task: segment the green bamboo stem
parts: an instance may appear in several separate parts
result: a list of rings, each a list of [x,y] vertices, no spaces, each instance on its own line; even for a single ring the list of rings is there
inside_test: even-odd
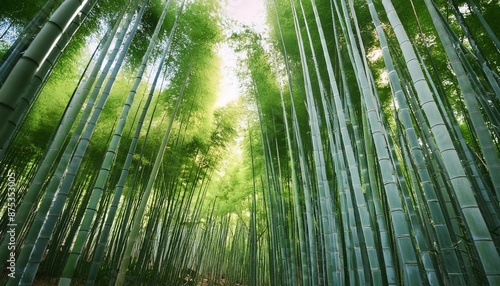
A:
[[[115,285],[124,285],[126,273],[131,260],[132,250],[136,242],[141,222],[152,188],[160,167],[167,144],[172,126],[186,87],[190,73],[191,68],[190,68],[179,95],[176,102],[173,113],[170,118],[169,124],[161,145],[156,157],[147,185],[141,197],[140,204],[135,215],[133,223],[127,242],[123,258],[120,264],[120,267]]]
[[[60,177],[68,161],[70,161],[67,173],[62,182],[60,190],[55,198],[55,203],[51,205],[46,218],[42,218],[43,222],[43,227],[41,223],[39,232],[35,226],[31,226],[30,232],[37,237],[33,244],[33,248],[26,248],[25,253],[29,255],[28,250],[32,253],[23,272],[24,279],[26,283],[30,284],[35,274],[46,247],[52,231],[55,226],[55,223],[62,210],[71,185],[72,185],[83,156],[89,144],[89,141],[92,135],[97,121],[101,113],[120,67],[128,47],[130,46],[134,34],[135,28],[126,42],[117,60],[118,64],[115,65],[101,97],[93,114],[82,136],[83,140],[79,141],[75,154],[71,158],[71,162],[69,156],[60,160],[58,169],[63,168],[58,173]],[[53,195],[60,182],[54,176],[49,184],[47,193]],[[134,24],[134,28],[138,26],[142,14],[145,6],[144,4]],[[52,200],[51,196],[46,196],[45,200],[50,204]],[[71,150],[69,144],[65,150]],[[25,277],[24,273],[27,273]]]
[[[488,266],[500,264],[500,258],[492,240],[478,206],[477,201],[474,197],[471,184],[466,175],[450,136],[422,72],[417,59],[398,17],[395,10],[390,1],[384,0],[383,4],[390,22],[395,32],[402,49],[411,76],[416,89],[420,104],[431,126],[431,130],[433,134],[440,153],[451,184],[460,209],[467,225],[472,239],[487,275],[489,281],[494,284],[499,278],[497,271]]]
[[[59,39],[61,37],[75,17],[78,17],[80,12],[89,1],[90,6],[96,1],[78,0],[66,0],[61,5],[54,13],[49,20],[40,31],[15,65],[9,75],[0,89],[0,112],[5,118],[9,118],[16,110],[19,103],[20,96],[28,86],[25,83],[27,78],[31,80],[48,56]],[[5,140],[9,138],[10,129],[17,128],[8,121],[0,121],[0,138],[5,138]],[[3,145],[7,142],[1,142],[0,151],[3,153],[7,146]]]

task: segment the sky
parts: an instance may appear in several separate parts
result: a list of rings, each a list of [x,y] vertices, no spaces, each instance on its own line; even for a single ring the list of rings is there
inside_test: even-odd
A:
[[[235,21],[240,24],[249,26],[255,31],[261,34],[267,33],[266,23],[265,0],[222,0],[225,4],[222,5],[226,17]],[[239,88],[239,80],[236,73],[237,64],[238,60],[237,56],[230,47],[225,42],[219,45],[218,53],[221,60],[221,78],[219,95],[215,105],[217,107],[222,107],[235,100],[240,96],[241,92]],[[98,41],[96,40],[92,40],[90,46],[88,47],[89,53],[92,53],[96,48]]]
[[[258,33],[266,33],[266,27],[265,0],[226,0],[225,11],[227,17],[234,20],[243,25],[251,26]],[[216,105],[217,107],[224,106],[238,98],[240,94],[238,77],[236,75],[237,62],[238,60],[237,56],[231,48],[227,44],[223,43],[219,47],[218,53],[221,59],[221,77],[220,90]]]
[[[246,25],[251,26],[255,28],[257,32],[264,32],[265,26],[265,0],[226,0],[226,9],[227,16]]]

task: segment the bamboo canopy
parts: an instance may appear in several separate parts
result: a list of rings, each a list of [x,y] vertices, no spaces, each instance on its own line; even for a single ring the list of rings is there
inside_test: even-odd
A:
[[[0,259],[4,266],[0,283],[7,285],[358,285],[500,285],[500,95],[498,21],[500,6],[489,0],[381,0],[270,0],[248,1],[187,0],[24,0],[4,3],[0,12],[0,212]]]

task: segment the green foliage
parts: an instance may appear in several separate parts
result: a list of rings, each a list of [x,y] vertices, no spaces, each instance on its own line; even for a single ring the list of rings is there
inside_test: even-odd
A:
[[[482,0],[474,1],[482,15],[474,12],[469,1],[373,1],[316,1],[284,0],[266,1],[270,36],[257,34],[248,27],[232,27],[232,34],[226,38],[227,30],[220,0],[185,2],[166,62],[161,64],[162,70],[129,166],[124,162],[157,65],[182,2],[172,1],[142,82],[138,88],[106,179],[96,179],[121,111],[166,1],[150,1],[92,136],[89,148],[74,175],[75,181],[52,232],[40,274],[59,276],[56,262],[67,259],[78,232],[87,236],[75,275],[84,278],[101,248],[100,275],[113,284],[128,239],[127,283],[159,285],[164,283],[225,285],[364,284],[410,284],[415,281],[432,284],[495,284],[499,272],[486,262],[498,262],[498,194],[486,156],[498,156],[498,95],[482,69],[487,65],[498,74],[498,52],[480,17],[487,21],[498,37],[499,23],[496,19],[500,8],[494,1]],[[1,159],[0,172],[19,171],[18,200],[22,199],[75,88],[96,40],[100,40],[120,10],[134,1],[99,1],[56,65],[9,151]],[[221,89],[221,60],[216,52],[219,44],[227,41],[240,57],[238,74],[243,97],[224,107],[214,106]],[[44,1],[22,1],[21,6],[8,0],[0,10],[0,34],[17,35],[36,13]],[[451,65],[425,4],[433,2],[444,16],[457,51],[465,54]],[[21,245],[26,236],[35,216],[35,207],[18,237]],[[48,177],[65,179],[69,175],[65,170],[49,166]],[[111,204],[123,168],[129,168],[116,202]],[[391,2],[403,25],[391,26],[396,14],[389,15],[385,9]],[[50,199],[46,182],[42,182],[36,198]],[[11,40],[0,38],[0,56],[5,55]],[[81,231],[83,212],[96,212]],[[465,78],[472,83],[474,94],[463,94]],[[457,63],[469,72],[459,80],[455,68]],[[481,144],[490,134],[493,147],[485,151]],[[381,21],[381,29],[376,31],[371,6]],[[413,49],[422,59],[407,60]],[[8,192],[0,192],[0,202],[7,202]],[[381,30],[386,34],[388,44],[381,44]],[[136,226],[133,236],[129,235],[133,220]],[[452,11],[454,4],[465,21]],[[8,223],[5,215],[0,224],[4,228]],[[95,180],[104,189],[94,190]],[[399,45],[403,34],[410,36]],[[483,120],[485,128],[474,126]]]
[[[9,44],[5,41],[4,40],[0,40],[0,58],[2,58],[9,48]]]
[[[2,1],[2,8],[0,12],[0,19],[9,19],[9,22],[22,27],[27,24],[28,24],[38,11],[42,8],[46,1],[34,0],[28,0],[20,2],[13,0]],[[61,0],[56,0],[55,3],[61,3]]]

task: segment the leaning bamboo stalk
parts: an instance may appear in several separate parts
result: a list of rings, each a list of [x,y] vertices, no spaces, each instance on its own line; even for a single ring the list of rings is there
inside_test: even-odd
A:
[[[338,151],[337,143],[335,143],[334,134],[338,134],[338,130],[337,119],[330,114],[331,107],[326,97],[326,91],[321,78],[318,62],[314,51],[313,40],[306,20],[303,22],[306,29],[317,79],[318,79],[319,91],[321,102],[326,123],[326,133],[328,136],[328,140],[331,158],[337,178],[338,188],[333,192],[338,192],[340,199],[338,203],[341,207],[341,211],[344,215],[338,217],[343,223],[344,232],[340,232],[340,226],[338,232],[341,239],[349,251],[346,256],[347,264],[347,270],[340,262],[343,258],[339,257],[340,277],[339,281],[346,281],[344,275],[344,271],[349,273],[347,281],[358,281],[354,283],[361,283],[367,279],[365,273],[369,268],[369,264],[366,253],[366,248],[375,248],[375,245],[370,245],[370,241],[363,243],[364,246],[367,242],[367,247],[362,247],[360,243],[360,239],[357,232],[361,233],[361,228],[355,223],[355,219],[359,220],[359,209],[353,207],[350,186],[346,177],[345,164],[342,153]],[[313,10],[317,23],[319,33],[323,32],[319,18],[316,3],[312,0]],[[305,11],[301,2],[302,15],[305,15]],[[335,130],[332,126],[332,118],[334,122]],[[364,240],[362,236],[361,240]]]
[[[482,14],[479,10],[477,6],[475,4],[473,0],[467,0],[467,3],[474,13],[476,15],[483,26],[487,33],[497,50],[497,52],[500,52],[500,42],[490,26],[484,18]]]
[[[361,91],[364,106],[369,124],[370,132],[374,142],[378,165],[381,171],[381,176],[394,228],[396,239],[396,243],[399,250],[400,264],[403,271],[404,279],[405,283],[412,283],[421,284],[421,279],[419,267],[417,261],[417,256],[415,247],[410,232],[411,228],[406,219],[407,214],[404,210],[402,201],[400,195],[399,186],[393,175],[395,171],[393,163],[388,152],[388,143],[384,137],[385,130],[379,119],[376,106],[373,98],[373,94],[368,85],[368,79],[364,70],[359,51],[354,38],[345,3],[342,3],[342,9],[347,29],[345,30],[346,37],[350,37],[352,53],[354,60],[354,66]],[[435,271],[431,268],[426,271]]]
[[[257,102],[258,108],[258,114],[261,137],[261,147],[262,147],[266,181],[266,185],[262,187],[265,209],[270,213],[277,214],[277,210],[275,204],[275,199],[270,192],[275,192],[278,190],[270,183],[270,178],[274,178],[275,174],[271,170],[272,161],[270,153],[268,149],[268,133],[264,129],[264,123],[262,109]],[[270,263],[272,267],[271,279],[275,285],[278,279],[277,273],[279,272],[280,268],[283,269],[284,263],[279,264],[279,260],[274,257],[283,255],[281,248],[281,244],[278,240],[280,235],[278,220],[275,216],[269,217],[266,221],[269,231],[269,238],[271,247],[269,251],[272,255]],[[255,169],[254,164],[255,156],[253,150],[253,143],[251,129],[249,129],[249,135],[250,155],[252,159],[252,177],[254,189],[253,190],[251,222],[250,231],[251,229],[251,239],[250,241],[252,257],[257,255],[257,242],[252,233],[256,231],[253,224],[255,224],[254,211],[255,207],[253,203],[255,196]],[[257,97],[259,92],[255,82],[253,83],[254,89]],[[257,279],[253,277],[255,275],[251,274],[252,284],[256,283]],[[257,272],[254,265],[251,264],[252,271]]]
[[[337,142],[338,146],[342,146],[342,142],[349,142],[349,148],[344,147],[344,150],[339,150],[339,158],[344,157],[347,173],[351,172],[350,177],[349,188],[354,190],[361,185],[363,186],[363,192],[366,198],[361,195],[352,202],[356,204],[356,209],[359,213],[362,220],[365,215],[363,213],[368,212],[369,221],[372,225],[374,229],[373,238],[375,244],[380,246],[375,248],[378,253],[379,257],[383,257],[384,261],[381,261],[382,282],[387,283],[394,283],[397,278],[394,262],[394,257],[393,248],[390,242],[390,234],[386,216],[379,191],[380,187],[378,183],[376,172],[375,156],[373,152],[373,144],[367,128],[360,129],[356,114],[352,101],[352,97],[347,80],[346,71],[340,48],[337,48],[337,59],[340,69],[341,83],[342,93],[344,97],[344,103],[337,101],[339,105],[336,110],[342,110],[342,103],[346,107],[345,117],[340,117],[334,112],[336,120],[334,120],[335,130],[344,131],[344,133],[335,132]],[[337,30],[337,24],[335,23],[334,8],[331,0],[330,4],[333,33],[336,46],[341,46]],[[354,229],[355,221],[354,210],[348,212],[351,217],[351,228]],[[366,205],[366,210],[360,207],[359,199],[365,199]],[[352,51],[348,49],[348,54],[350,59],[353,63]],[[354,241],[353,247],[359,247],[359,239]],[[343,21],[339,21],[342,30],[346,30]],[[354,143],[348,139],[352,131]],[[361,227],[365,224],[361,219]],[[345,38],[346,43],[349,43],[349,39]],[[346,138],[340,139],[340,134]],[[340,94],[337,91],[333,96]],[[365,113],[364,108],[360,112]],[[355,154],[350,155],[355,150]],[[350,131],[348,127],[352,128]]]
[[[15,112],[20,99],[19,95],[23,93],[27,86],[25,84],[26,78],[31,80],[41,65],[49,55],[54,46],[76,16],[77,18],[81,10],[87,4],[91,5],[97,0],[66,0],[54,13],[35,38],[11,71],[0,90],[0,111],[6,119],[8,118]],[[8,133],[10,128],[16,128],[10,125],[10,121],[0,121],[0,137],[3,138]],[[6,146],[0,146],[2,153]]]
[[[168,1],[164,8],[151,38],[148,48],[143,56],[141,64],[137,73],[132,87],[124,105],[112,138],[110,143],[94,186],[92,192],[81,226],[72,250],[64,268],[63,275],[59,281],[59,285],[69,285],[82,250],[88,235],[89,229],[91,225],[101,196],[103,192],[113,163],[115,159],[128,116],[129,112],[134,100],[139,85],[142,81],[143,75],[160,30],[162,26],[171,1]]]
[[[105,58],[114,36],[119,26],[119,20],[109,33],[100,50],[98,58],[92,61],[90,69],[90,75],[82,80],[75,91],[70,102],[67,107],[56,131],[46,151],[42,161],[38,165],[36,173],[32,179],[28,190],[21,203],[21,205],[16,215],[16,223],[18,228],[15,233],[20,233],[37,196],[39,195],[43,183],[48,175],[51,168],[54,163],[77,116],[84,102],[88,95],[88,91],[94,82]],[[123,10],[117,19],[121,19],[126,9]],[[3,253],[0,249],[0,260],[2,257]]]
[[[333,104],[336,110],[337,115],[339,118],[340,129],[348,163],[351,175],[352,185],[354,191],[357,209],[361,213],[360,217],[365,220],[361,221],[364,239],[370,248],[368,250],[369,263],[371,270],[372,280],[376,283],[375,281],[381,281],[380,267],[378,264],[376,249],[372,243],[375,241],[370,221],[367,219],[371,216],[366,215],[368,211],[366,201],[361,189],[361,182],[357,165],[350,140],[350,136],[348,132],[346,123],[343,119],[345,117],[336,80],[335,80],[332,63],[329,55],[323,30],[316,6],[314,1],[310,1],[313,3],[313,11],[315,15],[316,22],[326,63],[330,86],[333,92]],[[331,20],[335,21],[335,17]]]
[[[252,200],[251,209],[250,228],[249,241],[251,258],[250,269],[250,286],[257,286],[257,254],[256,215],[255,211],[256,207],[256,179],[254,158],[253,149],[253,144],[252,139],[251,130],[249,130],[249,138],[250,152],[251,162],[252,184]]]
[[[466,159],[465,170],[471,182],[472,187],[477,193],[482,195],[477,197],[478,203],[481,202],[482,211],[486,209],[489,215],[482,214],[487,226],[492,225],[498,225],[498,212],[493,205],[496,203],[489,200],[490,195],[487,190],[480,175],[472,154],[458,125],[457,119],[452,116],[448,116],[445,110],[445,104],[448,105],[448,111],[452,109],[449,102],[444,101],[438,96],[436,100],[446,123],[450,126],[450,130],[457,139],[458,143],[457,152],[460,152],[459,156]],[[469,281],[479,281],[478,277],[474,273],[479,268],[477,254],[473,260],[470,253],[474,253],[474,245],[471,241],[467,227],[464,227],[466,224],[463,217],[459,215],[460,211],[459,203],[456,199],[451,185],[448,187],[445,202],[453,202],[453,206],[449,207],[454,209],[448,213],[454,213],[449,217],[455,224],[457,236],[456,242],[461,240],[457,237],[468,237],[468,243],[459,245],[462,253],[464,263]],[[421,65],[434,93],[438,94],[436,86],[431,79],[430,73],[425,65]],[[439,150],[432,141],[426,142],[432,147],[432,150]],[[421,63],[423,60],[417,49],[417,54]],[[443,165],[441,157],[437,156],[439,163]],[[442,171],[446,175],[443,175],[444,180],[449,180],[444,171]],[[431,138],[429,134],[427,138]],[[444,170],[444,166],[440,169]]]
[[[284,100],[281,84],[279,89],[283,116],[283,120],[285,124],[287,147],[291,174],[293,197],[294,212],[299,235],[299,243],[301,267],[301,276],[303,285],[309,285],[309,278],[311,275],[309,272],[307,251],[306,247],[306,243],[303,218],[302,217],[302,213],[299,196],[299,189],[298,178],[296,173],[295,158],[293,150],[294,145],[292,145],[289,123]],[[276,4],[276,1],[273,1],[280,37],[283,40],[281,25]],[[286,56],[286,48],[283,41],[282,42],[284,53]],[[288,62],[286,61],[286,67],[288,70]]]
[[[457,272],[460,266],[449,232],[447,224],[433,185],[431,180],[431,176],[425,164],[425,159],[418,141],[418,137],[413,126],[410,112],[401,85],[399,77],[394,67],[385,34],[379,21],[372,0],[367,0],[369,9],[378,34],[386,67],[388,70],[389,78],[398,107],[398,114],[404,129],[411,156],[416,165],[431,216],[434,223],[434,228],[437,236],[440,252],[443,257],[443,262],[444,268],[448,270],[445,273],[449,278],[452,284],[461,284],[464,282],[463,277],[460,272]]]
[[[18,213],[19,217],[18,221],[24,223],[27,217],[35,199],[41,189],[52,166],[56,160],[74,121],[93,83],[96,76],[100,69],[100,65],[106,56],[106,51],[111,43],[113,37],[110,37],[98,60],[93,72],[84,85],[77,88],[75,97],[75,102],[71,102],[67,112],[66,112],[54,137],[47,150],[43,160],[40,164],[35,176],[32,181],[25,197],[21,203],[21,207]],[[18,258],[16,266],[20,273],[26,262],[31,250],[38,231],[41,227],[45,215],[50,207],[57,185],[65,169],[70,156],[74,148],[85,125],[86,119],[89,115],[92,109],[98,90],[89,97],[86,109],[82,114],[82,119],[74,131],[73,135],[64,152],[49,183],[43,199],[37,212],[35,219],[29,228],[23,248],[23,250]],[[109,57],[108,63],[102,72],[104,75],[110,68],[125,34],[125,28],[116,41],[116,46],[113,52]],[[132,13],[131,13],[128,20],[132,20]],[[106,77],[101,75],[102,81]],[[117,29],[120,23],[116,23]]]
[[[85,21],[95,4],[95,2],[87,2],[80,12],[81,16],[76,18],[71,22],[61,38],[56,43],[47,57],[41,65],[25,89],[18,95],[20,98],[15,110],[10,116],[5,118],[12,127],[5,130],[2,137],[0,137],[0,157],[2,157],[8,146],[10,146],[15,135],[19,130],[30,109],[31,109],[48,77],[64,51],[80,27],[81,23]]]
[[[446,54],[449,59],[452,68],[457,78],[469,115],[480,145],[484,160],[488,169],[497,198],[497,204],[500,204],[500,177],[493,174],[500,174],[500,159],[498,155],[498,151],[494,144],[493,140],[484,120],[476,99],[476,94],[473,89],[469,76],[464,69],[463,65],[458,56],[451,39],[440,16],[433,3],[426,0],[425,3],[434,23]]]
[[[493,265],[500,265],[500,257],[497,252],[492,239],[480,210],[471,185],[448,131],[423,74],[413,49],[396,12],[390,0],[383,0],[382,2],[392,27],[395,33],[402,50],[419,99],[421,107],[430,123],[432,132],[440,153],[457,201],[465,222],[484,268],[488,279],[490,283],[496,284],[500,278],[499,271],[490,267]]]
[[[306,236],[305,236],[308,253],[307,259],[308,271],[302,273],[304,278],[310,277],[310,285],[316,285],[318,282],[317,266],[316,235],[314,231],[314,221],[313,212],[311,204],[311,193],[312,189],[310,180],[311,178],[308,174],[308,167],[305,161],[305,150],[302,141],[293,96],[291,68],[289,62],[281,25],[279,25],[279,32],[287,76],[288,89],[292,108],[291,115],[293,135],[297,146],[299,163],[297,169],[299,171],[302,182],[304,195],[305,213],[305,223],[304,224]],[[276,2],[274,0],[276,12],[277,12]]]
[[[140,204],[135,215],[134,221],[127,242],[123,258],[120,264],[120,267],[117,279],[115,285],[119,286],[124,284],[127,270],[131,260],[132,249],[134,246],[137,240],[141,222],[146,206],[147,202],[160,167],[170,134],[171,129],[183,95],[185,89],[188,82],[189,76],[192,68],[190,67],[183,85],[179,94],[172,114],[170,118],[169,124],[157,155],[146,187],[141,197]]]
[[[32,181],[34,181],[35,176],[40,177],[40,172],[38,171],[44,163],[32,165],[36,168],[34,173],[32,177],[24,178],[28,185],[26,189],[26,193],[23,195],[19,209],[16,214],[15,221],[16,225],[16,233],[20,233],[23,227],[30,212],[34,202],[39,194],[39,188],[33,188],[33,184],[28,184]],[[95,65],[96,64],[95,53],[98,51],[99,47],[95,51],[93,55],[86,68],[84,73],[80,79],[79,86],[84,84],[88,80],[88,75]],[[73,103],[77,101],[79,97],[79,93],[74,92],[69,104],[64,113],[63,119],[69,111]],[[6,248],[0,247],[0,261],[5,260],[1,258],[7,257],[3,250],[7,250],[7,246],[6,241],[2,241],[2,245]],[[44,162],[49,155],[45,155],[41,161]],[[21,236],[18,236],[18,243],[22,242]],[[51,145],[54,140],[54,136],[51,140]],[[45,180],[46,173],[44,177]]]
[[[497,96],[500,97],[500,84],[497,80],[499,75],[494,76],[495,72],[492,70],[490,62],[484,54],[482,50],[477,43],[475,38],[472,33],[470,28],[467,24],[463,14],[460,11],[456,1],[450,0],[448,2],[466,37],[473,51],[473,54],[476,58],[477,64],[482,68],[483,72],[487,79],[491,87]]]
[[[311,138],[313,145],[313,155],[316,172],[317,184],[320,201],[320,211],[322,223],[324,240],[325,240],[326,267],[328,283],[341,283],[339,267],[340,262],[338,250],[339,246],[337,237],[335,236],[336,226],[336,219],[332,206],[333,202],[331,198],[327,176],[321,137],[319,127],[319,118],[317,114],[316,104],[313,98],[311,82],[305,54],[304,47],[304,43],[302,39],[297,13],[292,0],[291,2],[292,10],[294,17],[294,24],[299,47],[302,69],[302,73],[304,81],[308,111],[310,117],[309,121],[311,129]]]
[[[89,121],[82,136],[83,140],[79,141],[76,151],[71,158],[66,175],[62,181],[60,190],[55,198],[55,202],[48,210],[47,217],[41,218],[43,225],[35,226],[31,226],[30,231],[36,238],[32,243],[32,248],[27,248],[21,252],[21,257],[25,253],[25,259],[30,255],[25,267],[21,265],[24,269],[23,273],[24,281],[29,284],[33,280],[41,258],[46,247],[52,231],[55,226],[55,222],[59,216],[63,208],[69,189],[72,184],[82,160],[84,154],[89,144],[89,141],[93,133],[97,121],[104,106],[117,74],[119,71],[127,50],[131,43],[141,17],[145,9],[145,5],[143,5],[136,19],[132,30],[117,60],[118,64],[115,65],[101,97],[95,111]],[[57,188],[60,182],[53,177],[49,185],[47,193],[54,195]],[[65,169],[66,163],[70,160],[69,155],[66,159],[62,158],[57,169],[61,167],[59,176],[62,176],[62,171]],[[52,200],[47,194],[45,200],[50,204]],[[40,211],[39,215],[44,215]],[[127,27],[122,30],[126,31]],[[47,219],[50,223],[46,223]],[[70,149],[67,146],[66,150]]]
[[[21,32],[19,37],[12,44],[8,51],[6,51],[0,62],[0,87],[1,87],[15,65],[17,61],[22,55],[22,51],[26,49],[29,46],[30,42],[37,32],[39,32],[43,24],[49,19],[50,13],[54,8],[57,3],[57,0],[51,0],[45,2],[44,6],[39,10],[35,16],[25,28]],[[1,35],[3,36],[5,33]]]

